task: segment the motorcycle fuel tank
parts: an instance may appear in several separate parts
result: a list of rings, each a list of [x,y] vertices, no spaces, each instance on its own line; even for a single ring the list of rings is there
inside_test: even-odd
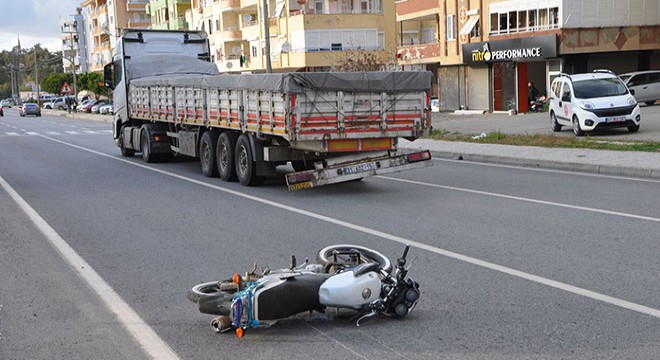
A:
[[[322,284],[319,290],[319,299],[321,304],[331,307],[346,307],[355,309],[359,309],[380,297],[381,282],[378,276],[375,272],[369,272],[356,276],[353,271],[347,271],[330,277]]]

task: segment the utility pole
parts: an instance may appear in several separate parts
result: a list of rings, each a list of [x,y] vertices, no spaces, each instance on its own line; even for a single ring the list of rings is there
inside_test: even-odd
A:
[[[34,54],[35,60],[35,78],[37,93],[37,104],[40,108],[41,107],[40,98],[40,90],[38,74],[38,67],[37,48],[33,47]]]
[[[265,41],[266,73],[272,73],[271,59],[270,50],[270,40],[269,23],[269,19],[268,0],[263,0],[263,13],[262,15],[264,19],[264,35]]]

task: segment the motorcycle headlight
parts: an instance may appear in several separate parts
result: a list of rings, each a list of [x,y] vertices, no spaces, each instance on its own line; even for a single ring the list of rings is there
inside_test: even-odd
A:
[[[636,105],[637,103],[636,99],[632,96],[628,98],[628,105]]]
[[[591,110],[595,109],[595,107],[593,103],[589,102],[582,102],[580,105],[581,108],[587,110]]]

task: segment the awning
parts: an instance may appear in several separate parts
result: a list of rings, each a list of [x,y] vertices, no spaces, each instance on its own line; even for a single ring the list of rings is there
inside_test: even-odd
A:
[[[476,24],[479,20],[479,16],[471,16],[465,24],[461,29],[459,33],[459,35],[466,35],[471,33]]]
[[[281,1],[277,3],[276,11],[275,12],[275,16],[273,17],[279,18],[281,15],[285,5],[285,1]]]

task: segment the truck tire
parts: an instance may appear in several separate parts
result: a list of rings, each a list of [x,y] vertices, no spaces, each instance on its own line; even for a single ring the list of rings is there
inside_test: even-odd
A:
[[[210,177],[218,177],[218,170],[216,154],[216,147],[218,140],[218,136],[217,132],[211,131],[207,131],[203,133],[200,142],[199,149],[199,153],[202,172],[205,176]]]
[[[154,162],[155,161],[155,157],[151,152],[150,145],[150,141],[147,130],[143,130],[141,133],[141,147],[142,157],[145,162],[150,163]]]
[[[235,150],[235,167],[238,179],[241,184],[247,186],[254,186],[263,183],[263,178],[256,175],[256,165],[254,161],[249,139],[246,134],[243,134],[238,137]]]
[[[121,153],[123,157],[131,157],[135,155],[135,150],[126,148],[125,143],[124,132],[124,128],[122,127],[120,131],[119,140]]]
[[[233,182],[237,181],[236,169],[234,160],[237,138],[236,134],[230,131],[224,131],[219,136],[216,149],[216,159],[218,171],[220,178],[225,181],[229,181]]]
[[[317,259],[319,263],[328,269],[334,262],[333,254],[336,252],[348,252],[354,250],[360,253],[360,258],[362,263],[373,262],[377,262],[382,269],[388,272],[392,271],[392,265],[390,260],[380,252],[363,246],[346,244],[341,244],[339,245],[332,245],[321,249],[317,255]]]

